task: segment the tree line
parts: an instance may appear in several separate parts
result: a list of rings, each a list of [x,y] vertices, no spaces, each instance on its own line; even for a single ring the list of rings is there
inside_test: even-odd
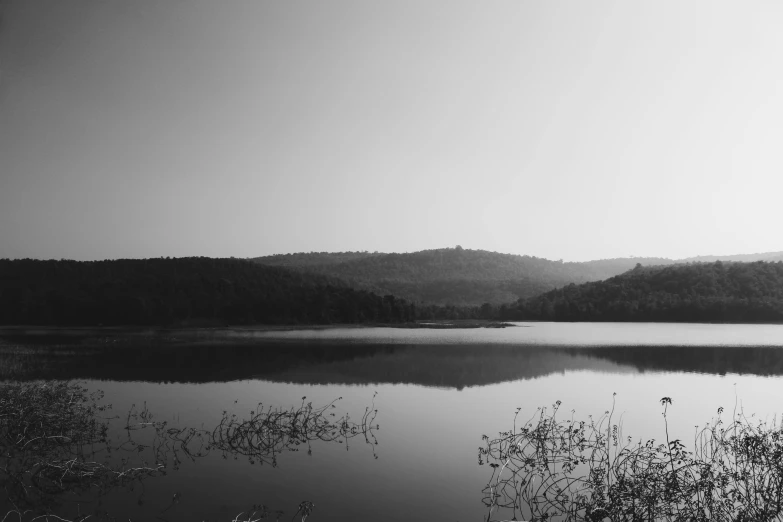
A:
[[[156,325],[203,326],[233,324],[410,323],[419,320],[477,320],[721,322],[783,322],[783,262],[727,263],[721,262],[645,267],[638,263],[635,269],[604,281],[572,284],[508,304],[485,302],[480,306],[461,306],[426,303],[353,287],[336,277],[275,266],[262,265],[245,259],[184,258],[132,259],[84,262],[65,260],[0,260],[0,324],[63,325]],[[467,292],[471,282],[455,283],[456,291]],[[444,293],[449,284],[440,282]]]
[[[128,259],[84,262],[68,260],[0,260],[0,324],[91,325],[164,325],[253,324],[316,324],[364,322],[397,323],[413,321],[420,315],[414,303],[390,295],[380,296],[370,292],[351,288],[339,280],[322,275],[302,273],[279,267],[263,266],[246,260],[194,257],[190,258]]]
[[[719,261],[712,263],[698,263],[678,265],[645,267],[639,264],[632,270],[604,281],[587,283],[579,285],[571,284],[535,297],[517,301],[513,315],[522,320],[566,321],[622,321],[774,323],[783,322],[783,262],[726,263]]]

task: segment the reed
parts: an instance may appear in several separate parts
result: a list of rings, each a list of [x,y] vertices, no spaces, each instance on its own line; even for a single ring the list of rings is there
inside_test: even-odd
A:
[[[484,503],[489,508],[486,520],[563,521],[630,521],[757,521],[780,520],[783,509],[783,427],[775,421],[752,421],[740,410],[724,421],[724,408],[717,409],[717,416],[696,433],[689,448],[679,439],[669,440],[667,414],[673,399],[664,396],[661,401],[666,432],[666,443],[635,441],[622,435],[622,425],[613,421],[614,407],[596,419],[560,418],[560,400],[548,408],[539,408],[534,416],[526,422],[518,423],[518,409],[512,430],[491,439],[484,435],[485,445],[479,449],[479,463],[492,467],[492,474],[484,490]]]

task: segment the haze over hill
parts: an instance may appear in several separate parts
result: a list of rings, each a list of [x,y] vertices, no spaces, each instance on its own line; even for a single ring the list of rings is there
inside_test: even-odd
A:
[[[528,298],[568,284],[603,280],[630,270],[638,263],[645,265],[670,265],[678,263],[716,261],[751,261],[783,259],[783,252],[722,256],[705,256],[676,260],[656,257],[640,258],[633,257],[577,262],[554,261],[536,257],[457,248],[446,248],[407,253],[350,252],[336,253],[317,252],[276,255],[254,258],[257,263],[284,267],[340,278],[355,287],[426,303],[477,306],[485,303],[500,304]]]
[[[771,261],[783,261],[783,251],[778,252],[758,253],[752,254],[722,255],[705,255],[686,258],[680,260],[677,262],[712,262],[719,261],[742,262]]]

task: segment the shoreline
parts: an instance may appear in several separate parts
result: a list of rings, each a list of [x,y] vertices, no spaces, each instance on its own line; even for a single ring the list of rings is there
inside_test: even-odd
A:
[[[132,325],[92,326],[28,325],[16,325],[0,326],[0,335],[44,335],[50,333],[66,334],[71,333],[76,335],[80,333],[109,334],[137,334],[163,332],[234,331],[261,332],[319,330],[378,328],[413,329],[463,329],[525,327],[521,325],[506,322],[486,320],[435,320],[410,323],[353,323],[272,325],[266,324],[244,325],[179,325],[157,326]]]

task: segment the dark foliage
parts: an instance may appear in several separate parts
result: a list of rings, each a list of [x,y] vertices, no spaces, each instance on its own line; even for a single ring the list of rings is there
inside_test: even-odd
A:
[[[215,259],[202,257],[84,262],[72,261],[0,260],[0,324],[95,325],[186,325],[312,323],[316,324],[366,322],[392,323],[416,320],[415,305],[390,295],[382,297],[364,290],[353,290],[337,279],[315,274],[306,274],[279,267],[264,266],[241,259]]]
[[[718,261],[713,263],[697,263],[684,265],[644,267],[640,263],[632,270],[604,281],[577,285],[573,284],[518,303],[519,316],[525,319],[556,321],[657,321],[680,322],[783,322],[783,262],[725,263]]]

